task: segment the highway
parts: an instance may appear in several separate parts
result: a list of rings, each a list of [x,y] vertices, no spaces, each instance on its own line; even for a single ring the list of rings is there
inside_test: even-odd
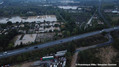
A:
[[[15,55],[23,53],[32,51],[37,50],[48,47],[56,45],[59,45],[63,43],[69,42],[74,40],[81,39],[86,37],[91,36],[102,33],[103,31],[110,32],[115,30],[119,30],[119,26],[117,27],[105,29],[102,30],[104,31],[101,30],[93,32],[91,32],[79,35],[66,38],[54,41],[53,41],[46,43],[37,45],[29,46],[31,47],[26,47],[19,49],[9,51],[3,52],[0,53],[0,59],[3,58]],[[37,48],[36,49],[36,47],[37,47]]]

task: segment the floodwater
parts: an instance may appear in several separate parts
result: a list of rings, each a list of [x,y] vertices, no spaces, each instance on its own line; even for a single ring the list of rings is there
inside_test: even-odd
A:
[[[58,6],[59,8],[64,9],[77,9],[79,7],[77,6]]]
[[[17,36],[17,39],[15,43],[14,42],[15,45],[14,46],[20,45],[22,41],[23,44],[28,44],[34,42],[36,38],[37,34],[25,34],[23,38],[20,40],[20,39],[22,35]]]
[[[13,17],[9,18],[5,18],[4,16],[4,18],[0,18],[0,23],[8,23],[6,22],[11,21],[12,23],[21,22],[21,21],[24,22],[35,22],[33,21],[37,22],[41,22],[48,21],[52,22],[53,21],[57,21],[57,19],[55,15],[45,15],[41,16],[30,16],[26,18],[18,16]]]
[[[0,2],[0,5],[4,3],[5,2]]]

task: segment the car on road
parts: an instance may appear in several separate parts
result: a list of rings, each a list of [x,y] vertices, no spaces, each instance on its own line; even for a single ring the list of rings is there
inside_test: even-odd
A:
[[[28,49],[28,47],[24,48],[27,49]]]
[[[9,52],[6,51],[2,53],[4,54],[2,55],[5,55]]]
[[[102,33],[106,31],[104,29],[99,32]]]
[[[62,42],[64,41],[59,41]]]
[[[39,48],[37,47],[37,46],[33,48],[35,49]]]
[[[116,27],[114,27],[114,29],[119,29]]]

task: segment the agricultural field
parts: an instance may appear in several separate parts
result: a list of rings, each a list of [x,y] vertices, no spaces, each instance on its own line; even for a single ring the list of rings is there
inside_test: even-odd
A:
[[[24,34],[26,35],[21,35],[17,36],[17,40],[15,41],[14,46],[17,46],[23,44],[21,45],[25,44],[26,44],[26,45],[30,43],[35,42],[37,34]]]

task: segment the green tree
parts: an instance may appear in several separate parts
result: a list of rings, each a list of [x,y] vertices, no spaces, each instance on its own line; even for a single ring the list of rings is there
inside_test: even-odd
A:
[[[78,34],[78,32],[77,28],[74,28],[72,33],[73,35]]]
[[[72,58],[72,56],[70,52],[68,52],[65,54],[66,60],[67,58],[66,67],[70,67]]]
[[[15,44],[11,43],[8,45],[8,49],[10,49],[14,47],[14,45]]]
[[[12,23],[13,22],[9,21],[8,20],[7,25],[12,25]]]
[[[70,36],[71,34],[68,30],[66,33],[67,36]]]
[[[21,56],[18,56],[17,59],[18,63],[19,62],[23,60]]]

